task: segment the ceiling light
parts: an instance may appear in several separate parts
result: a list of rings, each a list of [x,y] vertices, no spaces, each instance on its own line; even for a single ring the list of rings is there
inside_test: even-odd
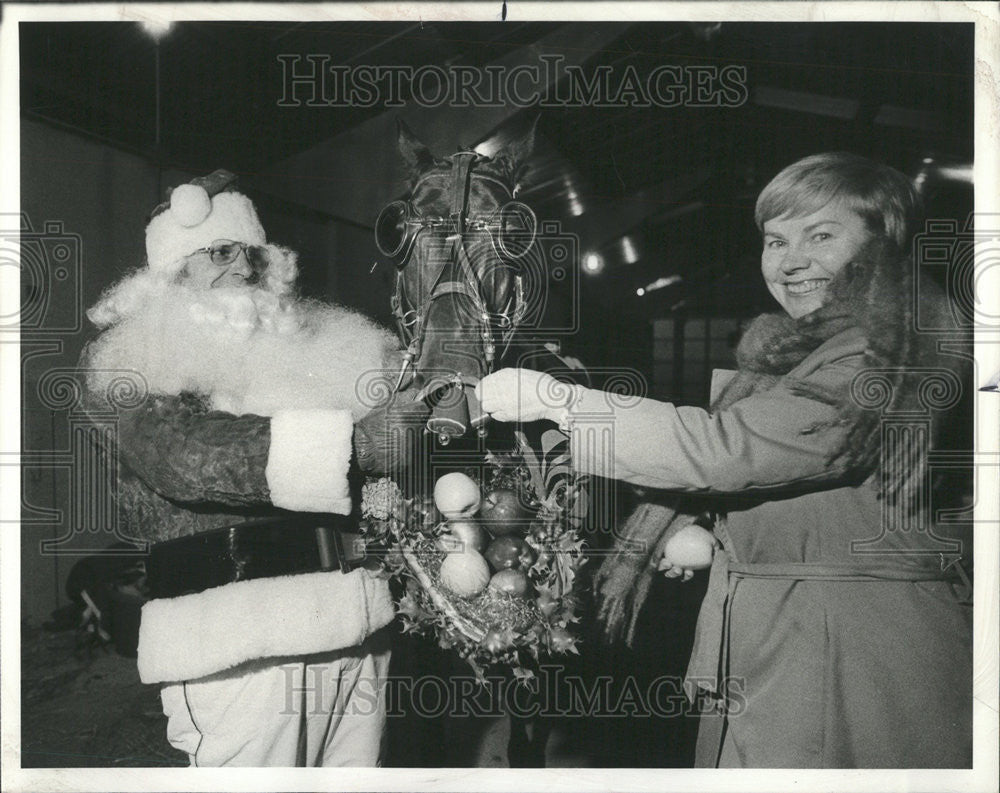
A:
[[[625,236],[621,238],[622,252],[623,259],[626,264],[635,264],[639,259],[639,255],[630,236]]]
[[[475,152],[483,156],[491,158],[497,154],[502,147],[502,142],[498,136],[494,135],[482,142],[474,148]]]
[[[972,164],[958,164],[960,165],[938,166],[936,172],[939,177],[946,180],[965,182],[971,184],[973,183],[973,168]]]
[[[573,183],[567,175],[563,180],[571,214],[576,217],[581,216],[585,210],[579,195],[575,189]]]
[[[157,41],[165,36],[172,28],[174,23],[172,21],[160,19],[148,19],[140,22],[141,27],[147,34]]]
[[[585,272],[592,275],[596,275],[603,271],[605,264],[603,257],[599,254],[595,252],[589,252],[585,254],[583,261],[583,268]]]
[[[676,275],[665,277],[661,277],[641,288],[636,292],[641,296],[647,293],[655,291],[672,285],[681,281],[681,277]]]

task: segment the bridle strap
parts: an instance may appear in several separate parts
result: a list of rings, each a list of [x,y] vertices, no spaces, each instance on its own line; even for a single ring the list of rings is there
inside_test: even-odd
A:
[[[451,211],[451,217],[457,222],[459,234],[464,234],[465,226],[465,219],[467,210],[470,185],[470,171],[473,164],[479,159],[479,155],[473,151],[458,152],[452,160]]]

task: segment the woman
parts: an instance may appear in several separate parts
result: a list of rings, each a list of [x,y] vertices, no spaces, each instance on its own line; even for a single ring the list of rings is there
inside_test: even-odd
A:
[[[596,579],[602,619],[610,636],[629,634],[656,569],[688,578],[696,560],[715,553],[687,679],[710,706],[701,721],[697,765],[728,767],[959,767],[971,765],[971,604],[957,574],[958,550],[925,530],[926,504],[919,497],[926,470],[926,447],[918,443],[882,444],[882,416],[928,415],[920,380],[932,375],[960,390],[960,383],[936,353],[935,339],[912,331],[913,271],[905,255],[919,200],[907,178],[892,169],[852,154],[834,153],[811,156],[786,168],[760,193],[755,216],[763,236],[762,275],[783,312],[759,316],[748,328],[737,352],[739,368],[707,411],[564,385],[541,373],[508,369],[485,378],[476,388],[485,410],[501,421],[552,419],[570,432],[574,463],[581,472],[623,479],[662,497],[635,510],[617,539],[617,554],[607,559]],[[921,284],[921,308],[947,310],[945,300]],[[698,526],[707,507],[714,515],[714,538]]]

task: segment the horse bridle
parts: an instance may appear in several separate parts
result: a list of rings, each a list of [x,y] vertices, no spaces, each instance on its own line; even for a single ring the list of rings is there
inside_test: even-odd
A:
[[[500,313],[492,316],[482,291],[482,283],[469,258],[464,239],[470,229],[488,229],[489,223],[468,215],[468,203],[473,178],[496,183],[513,196],[506,184],[488,174],[474,173],[473,168],[482,158],[475,151],[462,151],[451,157],[450,213],[448,218],[422,217],[407,202],[404,224],[417,227],[416,232],[405,234],[401,244],[405,249],[397,267],[396,287],[391,302],[393,314],[402,340],[407,345],[394,389],[398,393],[408,371],[420,357],[427,329],[427,319],[434,300],[450,294],[464,295],[471,303],[474,309],[487,372],[492,372],[497,359],[494,323],[498,326],[503,357],[514,333],[527,312],[522,275],[514,275],[514,292]],[[419,235],[429,229],[450,232],[451,251],[434,274],[429,295],[419,307],[414,307],[405,293],[404,273]],[[476,380],[454,371],[443,382],[439,377],[427,384],[414,399],[419,401],[449,382],[459,385],[475,386]],[[448,264],[455,261],[461,280],[441,280]],[[534,225],[534,213],[525,205],[518,203],[519,211],[527,211]],[[376,235],[380,251],[387,255],[398,254],[384,250]],[[414,186],[414,192],[421,182],[433,174],[425,174]],[[393,205],[389,204],[380,215],[379,221]],[[491,234],[491,239],[496,249],[497,239]],[[521,255],[533,244],[533,237]]]

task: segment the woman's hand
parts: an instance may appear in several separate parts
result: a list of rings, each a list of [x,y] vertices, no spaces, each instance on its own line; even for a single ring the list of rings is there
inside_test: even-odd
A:
[[[682,577],[683,582],[691,579],[695,570],[705,569],[710,566],[716,549],[720,545],[713,534],[697,524],[691,524],[681,528],[667,540],[662,557],[656,568],[670,578]]]
[[[475,391],[484,411],[490,414],[493,419],[504,422],[529,422],[546,419],[558,422],[562,419],[562,414],[569,405],[575,393],[576,386],[562,382],[545,373],[526,369],[507,368],[486,376],[476,386]]]

